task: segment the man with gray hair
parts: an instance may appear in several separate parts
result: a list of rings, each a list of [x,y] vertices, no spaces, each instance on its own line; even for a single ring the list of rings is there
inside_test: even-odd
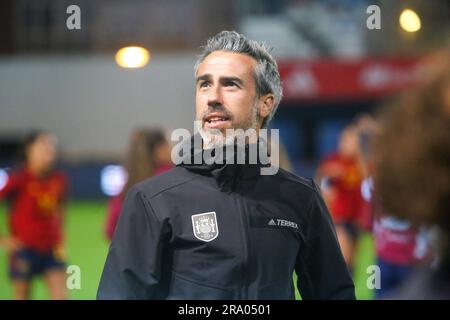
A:
[[[293,273],[297,273],[297,286],[303,299],[355,299],[354,286],[341,253],[331,219],[317,185],[310,179],[301,178],[281,169],[270,175],[261,175],[260,170],[263,165],[260,161],[239,163],[236,159],[237,150],[242,150],[247,157],[255,143],[260,147],[258,136],[272,118],[282,98],[281,82],[276,62],[265,45],[248,39],[237,32],[224,31],[209,39],[195,67],[196,101],[196,118],[202,140],[200,146],[194,144],[176,167],[168,172],[135,185],[127,194],[104,268],[98,292],[97,299],[295,299]],[[217,153],[218,140],[233,148],[225,150],[225,163],[208,162],[205,156]],[[257,134],[244,141],[243,146],[238,145],[233,131],[253,130]],[[202,159],[201,163],[190,161],[198,156]]]

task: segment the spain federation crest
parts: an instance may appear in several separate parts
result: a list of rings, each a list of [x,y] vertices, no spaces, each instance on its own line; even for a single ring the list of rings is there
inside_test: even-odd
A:
[[[198,239],[207,242],[214,240],[219,235],[217,220],[216,216],[216,212],[208,212],[206,213],[196,214],[191,216],[194,235]]]

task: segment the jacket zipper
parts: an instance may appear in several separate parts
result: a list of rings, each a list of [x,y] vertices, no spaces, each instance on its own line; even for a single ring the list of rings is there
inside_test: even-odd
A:
[[[244,205],[240,197],[237,193],[233,193],[236,200],[238,211],[239,216],[241,221],[241,228],[243,239],[243,248],[244,256],[243,254],[242,273],[242,283],[240,292],[241,298],[239,298],[244,300],[248,299],[248,279],[250,268],[249,263],[249,247],[250,245],[248,231],[248,224],[245,210]]]

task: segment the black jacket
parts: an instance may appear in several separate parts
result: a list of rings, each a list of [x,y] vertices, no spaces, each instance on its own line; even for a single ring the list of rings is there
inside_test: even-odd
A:
[[[325,204],[316,185],[312,180],[301,178],[281,169],[273,176],[260,175],[260,165],[207,165],[180,165],[168,172],[139,183],[128,192],[103,271],[97,295],[97,299],[294,299],[293,271],[298,275],[297,284],[303,299],[355,299],[354,286],[339,247],[333,225]]]

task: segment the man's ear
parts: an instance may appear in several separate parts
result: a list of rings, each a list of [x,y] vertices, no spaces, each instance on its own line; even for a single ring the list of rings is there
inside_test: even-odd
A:
[[[264,119],[268,117],[272,110],[273,110],[275,101],[274,99],[274,95],[271,93],[269,93],[259,98],[260,101],[259,116]]]

